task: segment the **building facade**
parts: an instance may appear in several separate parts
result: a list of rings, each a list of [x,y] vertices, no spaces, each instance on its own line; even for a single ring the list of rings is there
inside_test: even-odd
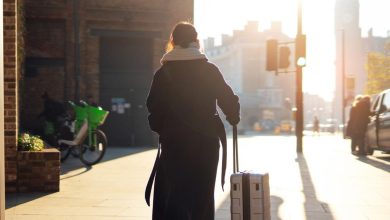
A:
[[[193,20],[193,0],[158,0],[154,1],[128,0],[24,0],[25,16],[25,64],[21,98],[22,110],[20,119],[24,130],[38,130],[42,127],[41,122],[37,117],[43,109],[43,101],[41,97],[46,91],[54,100],[65,101],[70,100],[74,101],[83,100],[96,103],[110,112],[103,128],[108,137],[109,144],[118,146],[149,145],[153,143],[153,137],[147,123],[147,113],[145,102],[148,91],[155,69],[159,67],[159,60],[164,52],[164,47],[168,39],[172,26],[179,21]]]
[[[3,122],[4,136],[5,178],[6,191],[11,192],[15,192],[17,189],[17,137],[19,122],[19,105],[18,101],[19,83],[19,63],[17,57],[18,57],[17,30],[18,26],[17,24],[18,18],[17,13],[19,9],[17,6],[18,0],[4,0],[3,3],[3,59],[4,64],[3,67],[4,72],[3,76],[4,124]]]
[[[373,36],[372,28],[369,32],[367,37],[362,37],[361,29],[359,23],[359,9],[360,7],[359,0],[337,0],[335,6],[335,22],[336,56],[336,83],[334,101],[334,117],[341,123],[343,111],[342,102],[343,99],[342,94],[343,70],[344,72],[345,78],[344,82],[346,87],[344,95],[346,107],[350,104],[354,96],[360,94],[364,94],[365,87],[367,79],[367,73],[365,69],[368,53],[374,51],[379,52],[383,52],[384,50],[385,43],[389,38]]]
[[[4,72],[3,76],[4,108],[4,180],[7,192],[18,192],[17,139],[18,133],[22,131],[34,131],[41,125],[37,117],[43,110],[42,94],[46,92],[53,98],[60,101],[84,99],[92,100],[111,112],[103,129],[106,133],[111,146],[151,145],[154,139],[148,127],[145,100],[155,69],[159,67],[159,61],[173,25],[179,21],[193,20],[193,0],[158,0],[154,1],[126,0],[4,0],[2,5],[3,9],[3,24]]]
[[[204,44],[206,53],[211,62],[215,63],[219,67],[227,82],[240,97],[241,111],[241,115],[242,119],[240,124],[241,128],[246,130],[251,129],[255,123],[263,124],[263,127],[268,126],[270,130],[275,125],[282,120],[291,118],[290,108],[294,103],[285,104],[286,100],[295,100],[295,75],[292,73],[280,74],[276,76],[274,72],[266,71],[266,40],[271,38],[280,40],[278,42],[291,42],[291,39],[281,32],[281,23],[277,22],[273,23],[270,29],[263,32],[258,32],[258,22],[252,21],[247,23],[244,30],[233,30],[233,36],[223,35],[221,45],[215,46],[212,38],[205,40]]]
[[[4,220],[5,218],[5,165],[4,136],[4,128],[0,128],[0,220]],[[3,92],[4,84],[3,86],[4,72],[4,66],[3,59],[1,59],[0,62],[0,124],[3,125],[4,123],[4,101]],[[0,52],[4,57],[3,48],[3,34],[4,36],[3,29],[4,23],[1,23],[0,28]],[[3,0],[0,0],[0,17],[4,18],[3,17]]]

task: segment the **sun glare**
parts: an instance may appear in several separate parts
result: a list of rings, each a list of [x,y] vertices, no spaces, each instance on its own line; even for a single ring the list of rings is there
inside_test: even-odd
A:
[[[259,21],[259,32],[269,28],[272,21],[282,21],[282,31],[293,39],[295,37],[297,29],[297,0],[276,0],[272,1],[260,0],[227,1],[221,0],[211,0],[206,2],[202,0],[195,4],[195,23],[200,34],[200,38],[215,37],[218,44],[221,34],[227,34],[232,35],[232,31],[236,29],[242,30],[248,20],[254,20]],[[331,99],[333,90],[334,78],[334,64],[333,55],[334,51],[330,49],[329,44],[333,43],[333,31],[332,27],[333,23],[333,9],[332,5],[323,1],[304,1],[303,16],[304,19],[303,28],[307,35],[307,66],[304,71],[304,90],[313,93],[319,94],[327,99]],[[322,85],[328,85],[319,88],[317,81]],[[315,55],[319,59],[313,59],[311,55]],[[312,8],[309,12],[306,7]],[[321,68],[313,68],[314,65]]]
[[[259,21],[259,32],[269,28],[271,21],[281,21],[283,32],[294,39],[297,28],[297,0],[195,0],[195,24],[202,39],[209,37],[216,37],[216,43],[219,44],[221,34],[225,34],[232,35],[232,31],[236,29],[242,30],[248,20],[254,20]],[[334,94],[335,80],[335,33],[334,22],[335,0],[302,0],[303,10],[303,30],[307,37],[307,55],[306,66],[304,69],[304,91],[307,92],[320,95],[326,99],[331,100]],[[385,20],[390,20],[390,14],[386,12],[390,5],[390,1],[386,0],[360,0],[360,25],[362,29],[362,35],[365,36],[367,31],[370,27],[374,27],[374,34],[378,33],[385,35],[390,27]]]

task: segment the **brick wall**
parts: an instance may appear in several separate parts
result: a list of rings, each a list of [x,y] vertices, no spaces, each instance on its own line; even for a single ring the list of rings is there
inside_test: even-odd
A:
[[[4,129],[0,129],[0,220],[5,220],[5,183],[4,179],[5,179],[4,173],[5,167],[4,169],[5,164],[4,155],[5,157],[4,144]],[[3,67],[4,69],[3,59],[0,59],[0,85],[1,83],[0,89],[1,87],[0,94],[0,125],[4,124],[4,112],[3,89],[3,77]],[[2,32],[0,35],[0,53],[3,53],[3,25],[0,26],[0,31]],[[0,0],[0,17],[3,17],[3,0]]]
[[[4,123],[5,145],[5,174],[6,192],[15,192],[17,189],[17,138],[18,116],[18,100],[17,96],[18,92],[18,78],[17,61],[16,27],[17,29],[16,20],[16,4],[17,0],[4,0],[3,8],[4,12],[4,90]]]
[[[40,152],[19,152],[17,157],[18,165],[18,177],[17,181],[18,185],[18,192],[54,192],[59,191],[60,173],[60,155],[58,150],[54,149],[45,149]]]
[[[26,68],[24,72],[21,96],[22,103],[20,115],[22,124],[22,129],[39,133],[37,129],[41,127],[39,120],[36,120],[37,116],[43,111],[43,102],[42,95],[45,91],[56,100],[64,100],[65,68],[65,20],[61,19],[30,19],[26,21],[26,28],[25,45]]]
[[[172,26],[179,21],[184,20],[192,20],[193,16],[193,0],[172,0],[168,1],[164,0],[149,1],[139,0],[90,0],[86,1],[81,1],[77,12],[79,16],[80,36],[80,70],[81,74],[80,81],[80,98],[85,100],[88,96],[92,96],[94,100],[98,101],[99,97],[99,36],[91,34],[91,30],[95,29],[133,31],[153,31],[161,33],[161,37],[155,39],[155,51],[154,68],[158,68],[160,58],[164,51],[164,45],[169,36]],[[63,90],[63,96],[57,95],[55,98],[73,99],[75,95],[75,76],[74,51],[73,8],[72,1],[58,0],[24,0],[25,4],[27,25],[27,29],[29,29],[30,21],[37,20],[41,24],[61,21],[64,22],[64,34],[55,37],[62,37],[66,38],[53,41],[65,46],[65,50],[62,54],[62,46],[56,46],[52,48],[36,46],[37,42],[33,44],[29,43],[29,35],[26,36],[27,55],[38,56],[49,58],[55,57],[54,53],[61,54],[64,58],[65,62],[64,69],[61,69],[61,77],[65,77],[64,83],[55,88],[59,91]],[[35,112],[29,115],[22,112],[22,125],[25,121],[23,117],[30,118],[42,108],[37,106],[41,101],[37,94],[36,97],[29,98],[35,105],[28,109]],[[50,90],[53,94],[59,94],[52,87],[43,80],[34,80],[40,82],[38,87],[33,81],[29,84],[28,89],[33,88]],[[39,54],[33,54],[28,51],[39,51]],[[45,29],[50,32],[51,27]]]
[[[80,1],[76,12],[79,18],[80,63],[79,92],[79,98],[86,100],[90,95],[95,102],[100,103],[100,88],[99,49],[101,36],[93,33],[93,30],[132,32],[159,33],[158,37],[154,35],[153,69],[159,68],[161,56],[164,52],[164,47],[173,25],[182,20],[191,20],[193,16],[193,0],[157,0],[153,1],[135,0],[89,0],[87,1]],[[42,66],[32,69],[33,76],[24,78],[22,97],[21,125],[29,131],[39,127],[39,122],[32,121],[42,111],[43,105],[41,95],[45,90],[57,100],[71,100],[75,98],[76,85],[75,66],[74,13],[73,1],[57,0],[24,0],[25,4],[26,30],[31,29],[26,36],[26,55],[27,61],[31,58],[47,59],[63,59],[63,66]],[[61,78],[62,84],[54,83],[55,79],[49,77]],[[45,30],[47,36],[40,34],[40,29]],[[26,74],[31,70],[26,69]]]
[[[24,3],[26,20],[35,19],[51,22],[64,22],[64,34],[59,34],[62,30],[56,31],[56,24],[51,33],[56,36],[63,37],[61,45],[50,45],[46,48],[38,48],[49,53],[39,54],[44,58],[57,59],[57,64],[61,63],[60,59],[64,59],[65,64],[43,68],[39,70],[42,75],[56,73],[64,77],[64,81],[57,93],[66,94],[64,99],[71,99],[74,95],[74,51],[72,9],[72,1],[60,0],[4,0],[3,6],[4,14],[4,120],[5,146],[5,172],[6,192],[17,192],[18,177],[17,153],[17,134],[19,127],[19,105],[18,94],[20,89],[22,95],[35,94],[35,98],[30,100],[34,103],[41,102],[39,91],[29,90],[33,86],[19,85],[19,79],[20,71],[18,67],[17,30],[17,12],[19,3]],[[80,80],[80,99],[92,95],[95,100],[99,98],[99,77],[98,60],[99,54],[96,49],[99,44],[98,38],[88,32],[93,28],[112,29],[134,31],[156,31],[161,33],[161,38],[156,38],[154,42],[155,48],[154,67],[157,69],[164,46],[160,43],[165,42],[174,23],[181,20],[187,20],[193,17],[193,0],[175,0],[167,1],[163,0],[148,2],[141,0],[91,0],[82,2],[80,9],[80,29],[81,54],[80,65],[82,76]],[[53,88],[53,81],[47,79],[42,82],[36,80],[37,88]],[[29,114],[24,120],[32,120],[34,115]],[[38,112],[40,107],[34,107],[33,111]],[[65,48],[63,52],[57,53],[63,47]],[[22,102],[23,109],[27,109]],[[67,92],[62,93],[62,89]],[[54,86],[57,90],[59,87]]]

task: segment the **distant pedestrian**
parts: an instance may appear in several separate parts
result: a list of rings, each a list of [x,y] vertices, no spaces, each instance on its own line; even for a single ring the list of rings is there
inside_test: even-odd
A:
[[[199,44],[194,26],[188,23],[182,22],[174,26],[166,53],[161,60],[162,66],[155,74],[147,101],[147,106],[150,113],[148,118],[151,129],[159,134],[161,146],[161,154],[157,158],[145,192],[145,197],[149,205],[150,191],[155,176],[153,207],[153,220],[214,220],[214,192],[219,154],[219,140],[226,147],[226,136],[221,119],[217,116],[216,103],[221,108],[230,124],[235,125],[239,122],[239,107],[238,98],[224,80],[218,68],[207,60],[206,56],[199,50]],[[222,185],[224,181],[224,171],[226,167],[226,149],[223,149],[222,178]]]
[[[319,134],[320,130],[320,124],[319,120],[317,116],[314,116],[313,123],[313,133],[315,133]]]
[[[346,135],[347,137],[351,138],[351,152],[352,154],[356,154],[357,137],[355,131],[354,127],[355,127],[357,119],[357,112],[356,114],[357,108],[357,104],[360,100],[363,97],[360,95],[356,95],[358,96],[355,96],[354,100],[350,109],[349,115],[349,119],[347,124]]]
[[[361,155],[365,154],[365,135],[369,121],[370,111],[370,96],[357,96],[355,99],[350,111],[350,118],[347,127],[347,134],[351,139],[351,153],[354,154],[361,154]]]

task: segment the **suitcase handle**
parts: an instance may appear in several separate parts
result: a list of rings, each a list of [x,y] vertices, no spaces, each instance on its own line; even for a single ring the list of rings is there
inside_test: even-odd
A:
[[[239,168],[238,153],[238,146],[237,129],[237,125],[233,125],[233,173],[235,173],[239,172]]]

